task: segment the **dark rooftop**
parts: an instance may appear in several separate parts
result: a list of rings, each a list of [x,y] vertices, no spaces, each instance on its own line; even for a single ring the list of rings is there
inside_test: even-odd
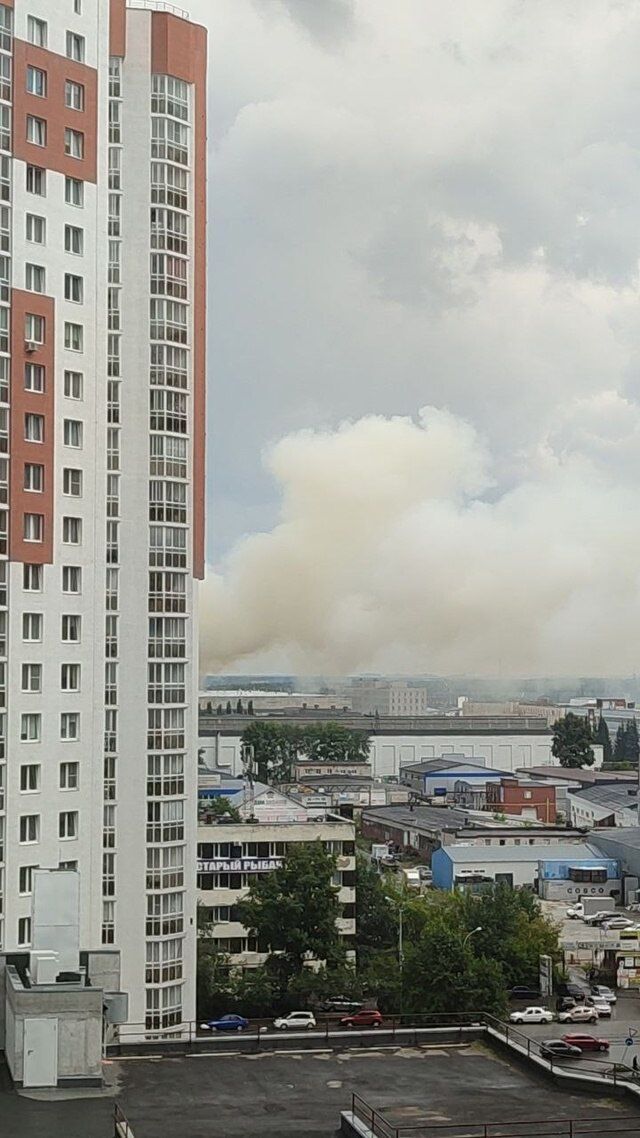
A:
[[[617,784],[611,785],[603,784],[577,789],[572,792],[577,798],[606,808],[610,808],[612,812],[622,808],[633,809],[638,807],[638,799],[637,782],[630,786]]]
[[[199,710],[199,735],[239,735],[250,725],[257,722],[276,722],[298,726],[318,722],[337,722],[346,727],[366,731],[370,734],[385,735],[432,735],[451,734],[464,735],[535,734],[551,735],[545,716],[478,716],[462,717],[435,715],[431,716],[382,716],[330,709],[288,709],[283,711],[273,710],[258,711],[252,716],[237,713],[217,715]]]
[[[371,822],[432,833],[436,830],[460,832],[460,836],[472,836],[474,832],[483,833],[489,829],[493,835],[519,833],[521,829],[526,829],[529,836],[542,837],[552,835],[562,836],[566,841],[574,837],[582,840],[585,836],[580,830],[557,826],[536,825],[532,820],[519,820],[514,817],[512,825],[497,825],[489,811],[484,816],[480,811],[470,812],[460,808],[448,806],[441,807],[424,805],[416,805],[412,808],[403,804],[393,804],[386,806],[377,806],[365,807],[362,812],[363,821]]]
[[[638,771],[612,771],[600,769],[584,768],[565,768],[560,766],[542,765],[529,768],[518,768],[515,773],[519,775],[529,775],[546,779],[558,779],[569,782],[580,782],[584,785],[602,784],[620,782],[638,782]]]

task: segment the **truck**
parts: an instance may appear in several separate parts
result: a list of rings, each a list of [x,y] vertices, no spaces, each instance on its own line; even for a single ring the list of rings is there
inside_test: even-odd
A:
[[[566,913],[567,917],[577,919],[585,919],[590,917],[594,917],[600,914],[607,915],[615,913],[615,898],[608,896],[588,896],[581,899],[578,903],[571,907],[567,908]]]

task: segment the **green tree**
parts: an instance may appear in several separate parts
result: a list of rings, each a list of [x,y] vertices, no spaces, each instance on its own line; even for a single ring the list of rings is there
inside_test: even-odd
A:
[[[614,765],[618,767],[626,764],[627,747],[626,732],[626,724],[621,724],[618,728],[616,733],[613,758]]]
[[[540,954],[549,955],[556,961],[560,958],[557,928],[543,916],[538,899],[530,891],[514,890],[505,885],[499,885],[482,894],[466,893],[455,895],[466,931],[480,927],[481,931],[473,936],[473,952],[500,963],[507,988],[517,984],[535,984],[538,979]]]
[[[568,768],[579,768],[593,765],[595,758],[592,747],[593,733],[587,718],[570,712],[554,724],[553,733],[552,754],[558,759],[561,766]]]
[[[626,761],[633,766],[637,766],[640,759],[640,744],[637,725],[635,718],[627,722],[627,729],[625,734],[626,752]]]
[[[371,955],[395,945],[397,938],[397,916],[385,893],[385,881],[368,858],[359,853],[356,862],[356,940],[358,964],[362,965]]]
[[[405,1012],[414,1013],[464,1011],[487,1011],[499,1015],[505,1013],[506,999],[504,978],[500,964],[489,957],[475,955],[471,938],[466,939],[463,927],[449,925],[445,920],[432,914],[432,920],[425,921],[418,937],[408,945],[405,955],[403,994]]]
[[[295,763],[301,742],[301,729],[291,725],[266,721],[251,723],[242,733],[242,745],[252,748],[254,777],[262,782],[273,784],[293,781]]]
[[[312,760],[326,762],[367,761],[369,757],[370,738],[367,732],[348,728],[334,722],[310,724],[303,729],[300,749],[302,753]]]
[[[229,815],[230,819],[236,822],[242,822],[242,817],[237,807],[233,806],[229,799],[223,796],[206,799],[206,812],[212,814],[215,819]]]
[[[306,959],[311,957],[335,965],[345,956],[336,925],[340,910],[338,887],[333,884],[337,858],[326,852],[320,841],[291,846],[281,867],[271,872],[256,876],[250,887],[248,896],[237,905],[237,917],[262,944],[268,945],[271,952],[280,954],[274,966],[283,981],[301,973]]]
[[[603,756],[603,766],[610,766],[613,761],[613,750],[608,726],[602,715],[600,715],[595,737],[595,741],[602,746]]]

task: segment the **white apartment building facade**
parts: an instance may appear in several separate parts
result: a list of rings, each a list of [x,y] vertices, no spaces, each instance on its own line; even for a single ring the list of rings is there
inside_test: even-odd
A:
[[[80,941],[90,949],[113,944],[122,953],[122,987],[129,992],[130,1020],[148,1034],[171,1029],[194,1016],[195,822],[191,822],[196,795],[197,579],[203,575],[206,81],[206,33],[164,4],[93,0],[16,0],[0,4],[0,694],[2,717],[0,848],[0,949],[16,952],[30,947],[32,870],[70,865],[80,873]]]

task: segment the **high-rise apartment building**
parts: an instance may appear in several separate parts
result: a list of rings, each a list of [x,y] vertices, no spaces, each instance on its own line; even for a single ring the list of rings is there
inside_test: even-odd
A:
[[[197,579],[203,575],[204,523],[206,32],[169,4],[133,0],[5,0],[0,6],[0,938],[4,951],[29,948],[33,868],[75,866],[80,875],[82,946],[116,945],[122,952],[122,985],[130,997],[130,1020],[155,1033],[194,1016],[195,958]]]

